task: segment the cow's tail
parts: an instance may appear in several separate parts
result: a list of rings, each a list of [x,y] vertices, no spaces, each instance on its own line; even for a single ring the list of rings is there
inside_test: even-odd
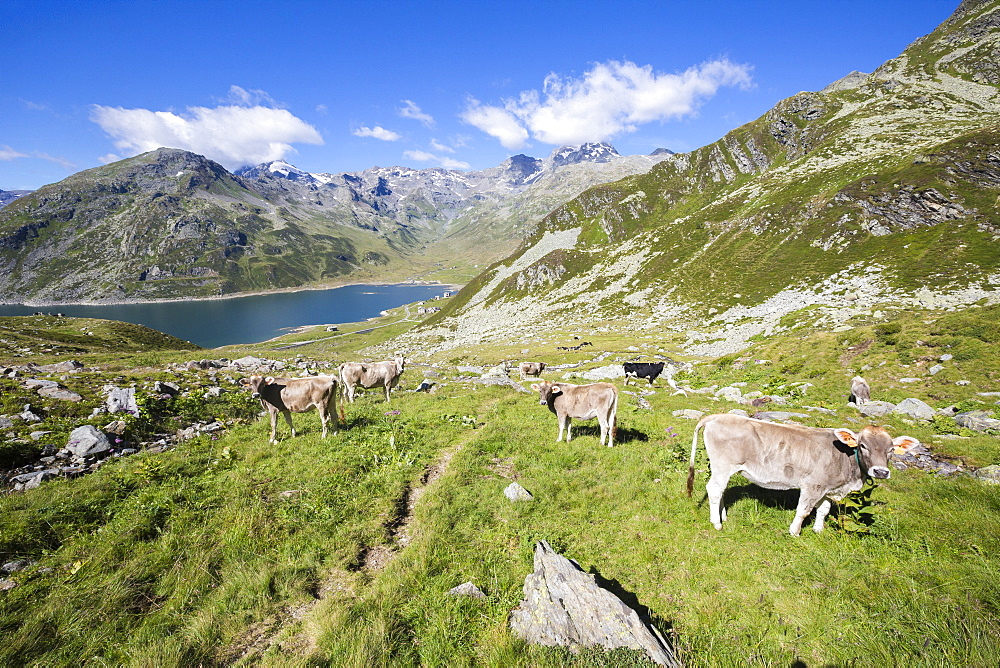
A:
[[[618,393],[616,389],[613,396],[613,400],[611,412],[610,429],[610,440],[609,445],[611,445],[615,442],[617,435],[617,417],[618,397]]]
[[[699,421],[694,430],[691,453],[689,463],[689,470],[687,480],[687,495],[689,498],[692,496],[695,472],[694,468],[698,442],[698,435],[705,423],[704,419]]]
[[[344,405],[346,402],[346,394],[343,383],[342,381],[338,383],[339,386],[334,393],[334,403],[337,404],[337,395],[340,394],[339,413],[341,423],[346,425],[346,417]]]

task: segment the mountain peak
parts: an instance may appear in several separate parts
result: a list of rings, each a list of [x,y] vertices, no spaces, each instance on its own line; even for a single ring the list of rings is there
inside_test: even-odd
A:
[[[604,142],[593,143],[587,142],[578,147],[566,146],[555,149],[550,156],[554,167],[585,162],[603,163],[611,161],[621,156],[613,146]]]

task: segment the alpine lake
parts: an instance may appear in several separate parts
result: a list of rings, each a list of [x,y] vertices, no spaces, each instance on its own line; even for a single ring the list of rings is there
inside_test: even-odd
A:
[[[336,288],[275,293],[216,299],[98,305],[64,304],[39,307],[19,304],[0,304],[0,316],[20,316],[40,313],[123,321],[144,325],[207,348],[233,344],[261,342],[281,335],[295,328],[310,325],[357,322],[378,316],[382,311],[417,301],[433,299],[457,288],[441,284],[394,284],[390,285],[350,285]]]

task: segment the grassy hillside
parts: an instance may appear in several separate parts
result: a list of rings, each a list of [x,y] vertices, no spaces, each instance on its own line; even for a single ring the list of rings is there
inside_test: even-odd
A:
[[[131,369],[102,357],[84,360],[96,373],[77,390],[96,394],[100,373],[143,387],[154,378],[170,378],[189,393],[129,423],[137,432],[172,420],[222,419],[227,431],[201,435],[164,452],[115,459],[88,476],[0,498],[0,561],[31,559],[32,565],[7,577],[18,585],[0,594],[0,661],[12,665],[74,665],[81,661],[122,665],[411,665],[415,664],[614,665],[639,661],[636,655],[528,647],[507,632],[509,612],[519,603],[535,540],[544,539],[643,610],[675,644],[687,665],[900,665],[994,665],[1000,657],[1000,600],[993,582],[998,568],[1000,488],[967,476],[942,477],[914,469],[896,471],[873,491],[865,533],[844,530],[836,516],[822,535],[787,536],[796,494],[768,492],[733,479],[728,495],[729,519],[722,533],[710,527],[704,493],[708,462],[700,452],[695,498],[683,494],[693,421],[671,415],[677,409],[722,412],[738,406],[706,394],[675,395],[658,387],[641,409],[636,396],[622,393],[617,447],[600,448],[596,423],[579,422],[573,443],[555,443],[556,421],[530,394],[472,384],[454,365],[499,362],[524,342],[456,350],[409,349],[410,364],[390,405],[371,392],[349,407],[340,434],[321,441],[316,413],[294,416],[301,436],[268,446],[266,421],[234,384],[236,373],[218,372],[225,400],[201,400],[206,370],[162,371],[165,363],[193,358],[185,352],[147,353],[151,366]],[[997,307],[956,312],[894,312],[839,333],[810,326],[803,317],[780,336],[763,338],[742,354],[702,362],[678,381],[693,388],[730,385],[784,397],[805,425],[858,427],[862,422],[845,397],[851,375],[864,373],[876,399],[922,398],[938,409],[952,404],[994,411],[1000,375]],[[334,333],[307,331],[261,345],[198,352],[198,357],[260,355],[297,365],[381,356],[409,326],[397,313]],[[894,433],[917,437],[940,459],[972,469],[1000,462],[998,436],[968,432],[946,417],[918,423],[893,415],[883,421]],[[556,350],[559,339],[531,348],[530,357],[574,366],[545,373],[552,379],[662,349],[663,342],[609,331],[578,351]],[[451,598],[445,591],[468,580],[486,592],[486,600]],[[501,492],[514,479],[536,496],[532,502],[511,504]],[[437,386],[431,394],[411,392],[427,371]],[[935,376],[927,370],[945,351],[953,356]]]

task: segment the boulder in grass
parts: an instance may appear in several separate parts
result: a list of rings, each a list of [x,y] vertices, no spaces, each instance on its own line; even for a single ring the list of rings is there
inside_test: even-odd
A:
[[[523,501],[532,500],[533,496],[522,486],[515,482],[513,482],[504,489],[504,494],[510,501]]]
[[[936,413],[934,409],[924,402],[918,399],[912,398],[907,398],[898,404],[895,408],[893,412],[899,414],[903,414],[918,420],[932,420]]]
[[[555,553],[546,541],[536,543],[533,572],[526,577],[523,589],[525,598],[511,614],[510,626],[514,634],[530,643],[551,646],[565,646],[571,648],[603,646],[608,649],[626,648],[642,651],[656,664],[673,667],[681,665],[665,639],[633,609],[612,592],[598,585],[594,576],[585,572],[573,561]]]
[[[470,581],[457,586],[451,589],[447,593],[448,595],[458,597],[467,597],[481,599],[485,599],[486,595],[475,585]]]
[[[95,427],[91,425],[84,425],[73,430],[65,447],[72,454],[80,458],[100,454],[110,450],[111,445],[106,435]]]

